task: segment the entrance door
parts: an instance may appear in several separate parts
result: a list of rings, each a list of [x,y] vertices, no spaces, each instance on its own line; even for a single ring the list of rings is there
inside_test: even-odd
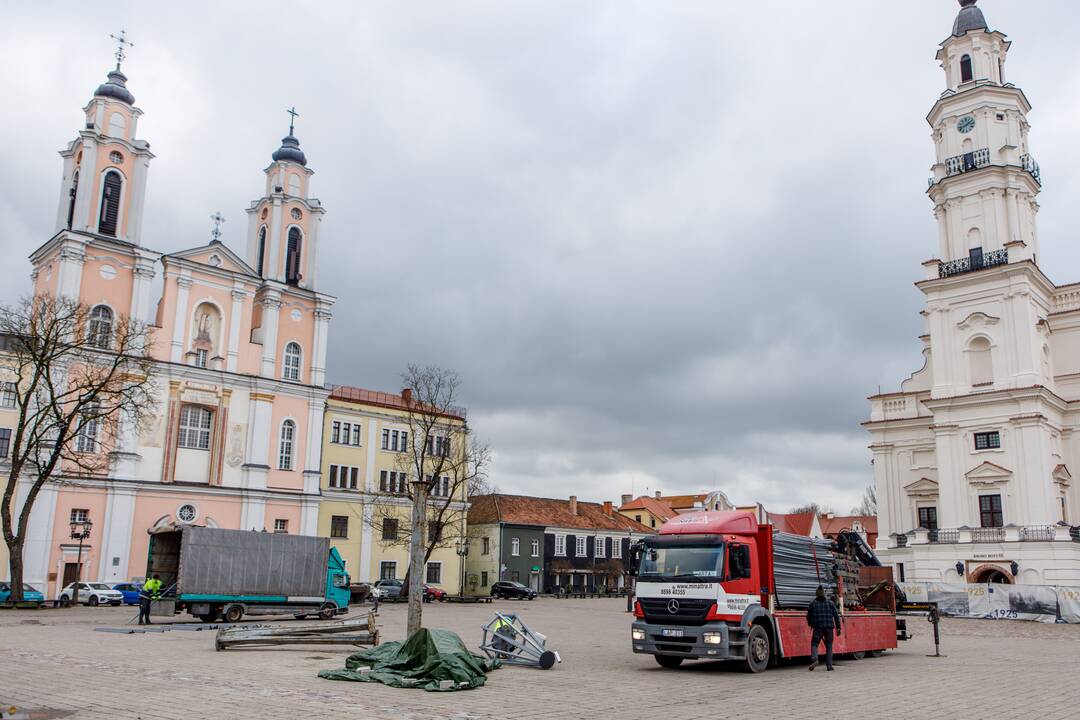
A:
[[[540,591],[540,577],[538,572],[532,572],[530,576],[530,588],[538,592]]]
[[[63,578],[61,586],[61,589],[76,581],[79,577],[80,573],[81,564],[68,562],[64,564]]]

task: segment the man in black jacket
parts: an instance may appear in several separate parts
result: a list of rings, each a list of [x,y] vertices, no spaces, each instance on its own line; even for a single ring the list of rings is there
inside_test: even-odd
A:
[[[824,588],[819,586],[816,591],[816,598],[809,606],[807,614],[807,623],[812,629],[811,662],[808,670],[813,671],[818,664],[818,647],[820,642],[824,640],[826,652],[826,667],[828,671],[833,671],[833,633],[834,629],[837,636],[841,635],[841,621],[836,606],[826,598]]]

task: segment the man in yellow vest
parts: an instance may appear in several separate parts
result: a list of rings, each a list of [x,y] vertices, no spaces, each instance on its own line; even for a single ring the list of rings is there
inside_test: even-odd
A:
[[[138,625],[143,625],[145,620],[145,624],[152,624],[150,618],[150,609],[152,599],[158,599],[162,584],[159,575],[155,574],[152,578],[148,578],[145,582],[140,592],[139,599],[140,608]]]

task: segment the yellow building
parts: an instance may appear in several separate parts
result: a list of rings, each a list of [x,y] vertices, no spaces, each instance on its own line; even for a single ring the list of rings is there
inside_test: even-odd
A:
[[[421,433],[414,403],[410,403],[407,391],[401,395],[343,386],[334,388],[328,400],[324,418],[321,493],[318,534],[329,538],[345,560],[353,582],[373,582],[381,578],[404,578],[408,567],[407,534],[412,506],[406,492],[413,456],[411,449]],[[442,539],[432,554],[425,569],[425,582],[454,594],[460,590],[460,558],[456,550],[466,532],[467,490],[458,473],[447,472],[437,484],[429,508],[429,533],[441,526]],[[455,458],[465,451],[465,411],[442,415],[428,439],[430,456],[446,443]],[[455,470],[461,463],[450,462]]]

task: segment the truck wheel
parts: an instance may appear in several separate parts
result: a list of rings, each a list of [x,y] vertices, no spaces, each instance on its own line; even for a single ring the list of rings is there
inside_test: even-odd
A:
[[[325,603],[320,607],[319,614],[319,618],[323,620],[329,620],[333,618],[336,612],[336,606],[330,603]]]
[[[223,615],[225,622],[232,623],[239,622],[243,616],[243,607],[238,605],[232,605],[226,608]]]
[[[654,655],[654,659],[661,667],[669,669],[675,669],[680,667],[683,662],[684,658],[662,655]]]
[[[884,654],[884,650],[873,650],[868,652],[868,655],[873,658],[877,658],[882,656]]]
[[[747,672],[756,673],[761,672],[767,669],[771,654],[770,642],[768,632],[760,625],[755,625],[750,628],[747,638],[745,649],[744,667]]]
[[[859,651],[850,653],[850,658],[853,660],[860,660],[864,659],[866,655],[866,651]]]
[[[208,614],[201,614],[197,616],[200,621],[208,624],[213,623],[216,618],[216,613],[210,613]]]

